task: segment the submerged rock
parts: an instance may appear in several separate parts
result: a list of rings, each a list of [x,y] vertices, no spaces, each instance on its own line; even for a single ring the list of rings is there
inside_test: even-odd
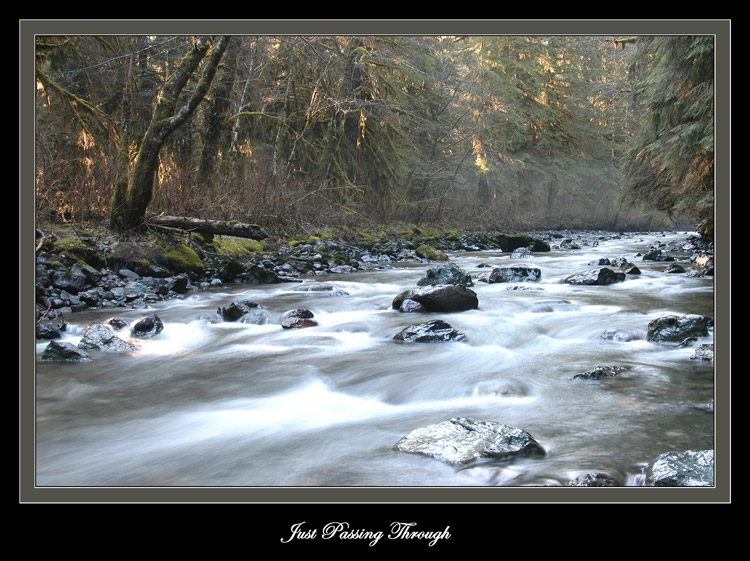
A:
[[[45,349],[41,357],[43,361],[66,362],[88,362],[90,359],[88,354],[83,350],[70,343],[66,342],[51,341]]]
[[[573,376],[572,379],[587,379],[596,380],[608,377],[614,377],[627,370],[627,368],[622,366],[598,366],[593,369]]]
[[[460,418],[456,417],[443,422],[414,430],[393,445],[395,450],[403,452],[423,455],[453,464],[466,464],[480,458],[510,459],[520,457],[542,457],[546,455],[544,448],[527,432],[521,429],[492,421],[483,421],[472,418]]]
[[[628,342],[636,340],[645,340],[646,336],[645,330],[633,330],[609,329],[604,331],[600,337],[600,338],[604,340],[623,342]]]
[[[428,312],[456,312],[465,311],[478,308],[478,298],[476,293],[472,290],[463,286],[455,285],[445,285],[447,286],[426,287],[419,289],[405,291],[395,297],[392,303],[393,309],[400,309],[402,304],[406,300],[413,300],[423,305]]]
[[[289,317],[282,320],[281,324],[282,328],[287,329],[297,329],[317,326],[318,322],[312,319],[303,318],[295,317]]]
[[[652,320],[648,325],[647,336],[647,340],[651,342],[674,342],[678,343],[692,337],[703,337],[708,336],[708,329],[712,322],[711,318],[704,316],[691,314],[683,316],[665,316]]]
[[[393,337],[394,340],[409,342],[431,342],[454,341],[462,341],[466,339],[466,335],[455,329],[445,321],[439,319],[416,325],[412,325],[404,329]]]
[[[326,284],[311,284],[301,286],[294,291],[297,292],[303,292],[309,294],[314,294],[330,296],[347,296],[350,294],[344,290],[339,289],[334,286]]]
[[[626,277],[625,273],[613,271],[607,267],[603,267],[568,276],[565,280],[568,284],[577,285],[607,285],[624,281]]]
[[[660,487],[710,486],[714,486],[714,450],[705,450],[697,451],[689,450],[682,452],[667,452],[657,457],[646,469],[646,485]]]

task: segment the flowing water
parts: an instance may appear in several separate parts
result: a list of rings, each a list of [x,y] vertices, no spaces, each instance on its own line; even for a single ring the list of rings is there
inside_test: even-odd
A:
[[[713,314],[713,279],[665,273],[667,263],[643,262],[635,255],[655,242],[686,239],[688,234],[658,234],[604,241],[582,249],[538,253],[521,260],[499,252],[455,253],[450,259],[470,274],[482,273],[481,263],[503,266],[520,262],[541,268],[541,281],[520,285],[528,290],[508,290],[509,284],[474,283],[480,305],[478,310],[445,314],[404,314],[390,308],[393,297],[416,283],[433,264],[408,263],[381,270],[322,276],[304,282],[257,286],[240,285],[196,293],[143,310],[93,310],[70,315],[65,339],[76,344],[84,327],[116,315],[131,322],[154,312],[164,321],[164,330],[152,339],[138,341],[138,353],[94,353],[90,362],[73,364],[36,362],[36,469],[38,486],[248,486],[260,487],[463,486],[557,486],[584,472],[605,472],[619,477],[627,485],[642,485],[641,468],[664,451],[713,448],[713,414],[702,407],[714,398],[713,363],[690,359],[695,349],[646,342],[645,331],[649,321],[664,314]],[[547,457],[508,463],[481,461],[460,468],[431,458],[394,451],[392,446],[411,430],[458,416],[497,421],[527,430],[547,451]],[[568,275],[587,270],[592,259],[623,256],[636,263],[643,273],[611,286],[572,286],[563,281]],[[466,334],[466,341],[427,344],[395,342],[391,337],[405,326],[438,316]],[[274,318],[266,325],[217,322],[216,309],[238,299],[250,299],[264,306]],[[313,310],[318,327],[286,331],[278,325],[284,313],[299,306]],[[620,365],[629,368],[617,377],[598,380],[570,379],[599,365]],[[299,290],[323,282],[348,292],[347,297]],[[606,340],[600,336],[610,328],[633,334],[631,341]],[[47,343],[37,343],[37,360]]]

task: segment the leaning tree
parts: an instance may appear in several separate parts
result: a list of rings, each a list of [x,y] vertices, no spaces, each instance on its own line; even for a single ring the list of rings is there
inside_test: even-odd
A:
[[[144,221],[146,210],[152,198],[155,178],[159,163],[159,153],[169,136],[188,120],[208,92],[222,57],[232,38],[224,35],[216,40],[210,37],[199,37],[194,43],[165,84],[160,93],[149,125],[132,162],[124,136],[122,137],[118,160],[118,173],[110,210],[110,226],[120,231],[139,227]],[[186,101],[181,103],[181,95],[195,75],[199,81]],[[199,68],[205,58],[207,59],[198,77]]]

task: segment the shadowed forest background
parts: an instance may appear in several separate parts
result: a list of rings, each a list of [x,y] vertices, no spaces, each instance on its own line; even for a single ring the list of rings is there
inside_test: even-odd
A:
[[[117,230],[136,229],[151,215],[162,214],[259,223],[272,234],[326,226],[364,227],[373,224],[433,224],[470,228],[544,228],[657,229],[680,225],[713,232],[714,45],[712,36],[251,36],[247,37],[134,36],[39,36],[36,40],[36,216],[38,221],[102,222]]]

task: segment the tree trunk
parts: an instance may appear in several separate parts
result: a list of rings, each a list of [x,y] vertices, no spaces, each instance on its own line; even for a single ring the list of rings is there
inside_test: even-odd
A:
[[[127,189],[115,189],[110,212],[110,226],[122,230],[135,229],[142,225],[146,210],[152,198],[153,186],[159,161],[159,152],[169,136],[189,118],[206,94],[213,79],[222,56],[228,45],[230,37],[222,37],[214,48],[201,78],[188,102],[177,110],[178,98],[199,65],[209,50],[207,38],[200,38],[191,50],[182,60],[178,68],[165,85],[159,97],[150,126],[146,132],[133,166],[133,170]]]
[[[227,128],[224,124],[229,114],[231,90],[234,84],[238,54],[239,43],[235,41],[229,44],[210,93],[211,103],[207,112],[204,129],[204,137],[200,163],[196,183],[210,188],[213,183],[211,177],[215,171],[216,163],[222,144],[223,133],[227,133]]]

